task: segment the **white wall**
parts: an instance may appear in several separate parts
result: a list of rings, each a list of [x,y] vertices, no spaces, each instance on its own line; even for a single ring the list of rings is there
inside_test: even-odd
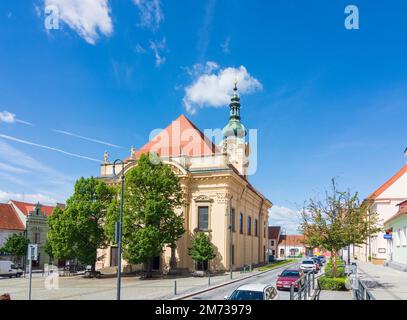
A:
[[[0,247],[2,247],[5,243],[8,238],[12,235],[17,233],[22,233],[21,231],[15,230],[2,230],[4,229],[0,230]]]

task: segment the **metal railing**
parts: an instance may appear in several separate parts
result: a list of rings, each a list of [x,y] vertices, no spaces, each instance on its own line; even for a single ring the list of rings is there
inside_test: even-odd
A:
[[[363,281],[358,276],[356,263],[352,263],[352,265],[347,265],[349,269],[347,274],[349,277],[350,283],[352,287],[352,291],[353,299],[356,300],[376,300]]]
[[[353,296],[354,300],[376,300],[372,294],[368,289],[364,283],[358,278],[356,278],[352,286],[353,288]]]
[[[314,272],[307,272],[301,277],[297,280],[291,284],[290,291],[290,300],[317,300],[319,296],[319,289],[317,285],[317,279],[324,274],[323,273],[317,276],[316,276]]]

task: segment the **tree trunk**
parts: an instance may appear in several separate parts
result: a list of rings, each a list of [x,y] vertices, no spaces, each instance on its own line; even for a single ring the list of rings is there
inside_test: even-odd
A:
[[[169,265],[170,267],[170,271],[175,269],[177,268],[176,251],[176,246],[175,244],[171,246],[171,256]]]
[[[337,274],[337,251],[335,250],[331,252],[332,256],[332,272],[333,278],[336,278]]]
[[[152,270],[153,258],[151,257],[149,258],[148,258],[146,262],[144,263],[145,269],[144,267],[145,271],[145,278],[152,278]]]

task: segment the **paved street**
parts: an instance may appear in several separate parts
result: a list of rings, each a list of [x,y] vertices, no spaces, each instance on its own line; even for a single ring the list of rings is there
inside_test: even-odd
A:
[[[299,262],[286,266],[281,267],[283,268],[278,268],[251,278],[227,285],[221,287],[189,298],[187,299],[200,300],[222,300],[226,296],[230,295],[235,289],[242,285],[247,284],[262,283],[275,285],[276,283],[277,277],[284,269],[289,268],[299,268],[300,263]],[[280,300],[289,300],[289,291],[279,291]]]
[[[93,299],[102,300],[116,299],[116,278],[89,279],[85,279],[80,276],[70,277],[59,277],[58,282],[59,288],[50,290],[45,287],[46,278],[39,274],[34,274],[32,282],[32,300],[43,299],[68,300],[74,299],[89,300]],[[136,277],[122,277],[122,300],[141,299],[172,299],[186,293],[198,291],[208,287],[208,278],[184,277],[186,278],[168,278],[149,280],[141,280]],[[27,299],[28,295],[28,278],[0,278],[0,293],[10,293],[12,299]],[[224,295],[230,294],[231,290],[243,283],[257,282],[264,281],[275,284],[276,277],[285,267],[271,271],[259,276],[228,285],[223,289],[221,288],[211,291],[216,293],[216,297],[211,297],[211,299],[223,299]],[[229,274],[211,277],[211,285],[214,286],[229,281]],[[244,278],[250,275],[255,275],[259,271],[254,271],[251,273],[242,273],[238,272],[234,273],[234,279]],[[174,295],[174,285],[175,279],[177,282],[177,296]],[[209,292],[207,295],[212,296]],[[281,295],[285,296],[285,292]]]
[[[74,300],[78,299],[85,300],[112,300],[116,298],[116,277],[97,279],[85,279],[80,276],[70,277],[59,277],[58,281],[59,288],[50,290],[45,287],[46,278],[39,274],[34,274],[32,282],[32,300],[50,299],[61,300]],[[187,277],[174,279],[175,278],[168,278],[149,280],[141,280],[136,277],[122,277],[122,300],[143,299],[172,299],[186,293],[198,291],[208,287],[208,278]],[[0,293],[10,293],[12,299],[27,299],[28,295],[28,279],[20,278],[14,279],[4,278],[0,278]],[[258,278],[251,278],[240,283],[246,283],[252,281],[269,281],[275,285],[276,275],[280,273],[283,268],[271,271]],[[222,275],[211,277],[211,287],[229,281],[229,273]],[[214,290],[217,294],[216,298],[223,299],[224,295],[230,294],[229,290],[239,285],[239,282],[227,286],[225,290],[226,294],[220,293],[221,289]],[[238,272],[234,273],[234,279],[243,278],[260,272],[254,271],[251,273],[242,273]],[[177,296],[174,295],[174,285],[175,279],[177,282]]]

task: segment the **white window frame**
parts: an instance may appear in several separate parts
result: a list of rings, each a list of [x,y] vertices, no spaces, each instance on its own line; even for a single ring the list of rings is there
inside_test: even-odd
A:
[[[404,226],[402,230],[402,246],[407,246],[407,226]]]
[[[397,229],[396,235],[396,239],[395,243],[396,241],[396,245],[398,248],[401,244],[401,229],[399,229],[401,228]]]

